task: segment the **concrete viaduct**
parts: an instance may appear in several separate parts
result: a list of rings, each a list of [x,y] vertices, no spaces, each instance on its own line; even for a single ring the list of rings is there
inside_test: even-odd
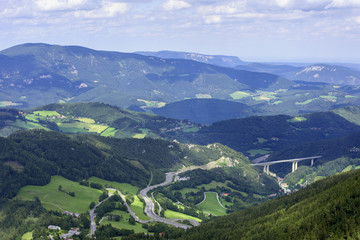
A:
[[[311,166],[313,166],[315,160],[322,157],[323,156],[312,156],[314,157],[310,157],[291,159],[282,160],[267,162],[252,164],[252,166],[262,166],[264,167],[264,171],[268,176],[269,174],[269,166],[272,165],[276,164],[292,162],[292,172],[296,171],[298,167],[298,162],[307,160],[311,160]]]

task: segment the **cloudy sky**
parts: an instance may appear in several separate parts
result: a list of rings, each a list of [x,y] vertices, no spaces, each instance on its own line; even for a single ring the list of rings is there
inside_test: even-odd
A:
[[[27,42],[40,42],[64,45],[79,45],[101,50],[111,50],[124,52],[169,50],[198,52],[208,54],[234,55],[249,61],[295,61],[318,62],[353,62],[360,63],[360,0],[185,0],[0,0],[0,49]]]

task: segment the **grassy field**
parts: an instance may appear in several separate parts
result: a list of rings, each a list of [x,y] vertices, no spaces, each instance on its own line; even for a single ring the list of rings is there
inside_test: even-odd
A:
[[[137,195],[134,196],[134,200],[133,202],[130,206],[131,209],[133,210],[137,217],[139,217],[140,220],[151,220],[149,219],[151,218],[144,214],[143,209],[144,204],[141,202]]]
[[[178,191],[179,192],[183,195],[181,196],[186,196],[184,195],[190,192],[194,192],[195,193],[201,190],[194,188],[184,188]]]
[[[133,135],[133,138],[140,139],[142,139],[146,137],[146,135],[151,131],[148,129],[144,128],[140,128],[138,129],[142,132],[140,133],[136,133],[138,134]]]
[[[198,221],[196,222],[201,222],[202,220],[198,218],[182,213],[173,211],[168,209],[168,210],[165,211],[164,215],[166,218],[179,219],[188,219]]]
[[[141,99],[137,99],[137,101],[144,102],[146,105],[146,107],[159,108],[165,106],[166,104],[165,102],[151,101],[149,101]]]
[[[115,135],[117,131],[115,128],[110,127],[108,128],[104,131],[101,133],[101,136],[107,137],[111,136],[111,137],[115,136]]]
[[[216,193],[214,192],[207,192],[206,195],[206,200],[197,206],[204,211],[216,216],[221,216],[226,215],[226,209],[222,208],[218,202],[217,200]]]
[[[89,177],[89,182],[92,182],[100,184],[104,186],[104,187],[108,187],[117,189],[121,191],[121,193],[125,195],[130,194],[136,195],[139,189],[139,188],[134,186],[127,183],[121,183],[110,181],[105,180],[95,177],[91,177],[90,179]]]
[[[182,131],[188,133],[191,132],[198,132],[199,130],[199,128],[195,126],[195,127],[185,129]]]
[[[308,120],[304,117],[302,117],[296,116],[298,117],[295,117],[286,121],[293,123],[305,121]]]
[[[78,117],[80,118],[76,118],[77,121],[85,123],[94,124],[95,122],[95,120],[90,118],[82,117]]]
[[[59,116],[60,114],[58,112],[54,111],[34,111],[33,113],[36,117],[37,115],[39,116],[46,117]]]
[[[20,120],[17,119],[15,125],[18,127],[26,129],[32,129],[37,128],[46,130],[50,130],[48,128],[44,127],[41,125],[34,122],[24,122]]]
[[[32,232],[28,232],[26,233],[22,236],[21,240],[32,240],[33,239],[32,236]]]
[[[89,206],[91,202],[97,202],[98,197],[101,195],[101,191],[99,190],[80,185],[79,183],[68,180],[60,176],[53,176],[50,183],[44,186],[33,186],[31,185],[23,187],[19,192],[16,198],[20,198],[23,200],[33,200],[34,196],[38,197],[44,207],[49,210],[65,211],[66,210],[76,213],[83,213],[89,210]],[[59,185],[61,185],[63,190],[67,192],[74,192],[76,197],[72,197],[65,193],[58,190]]]
[[[229,95],[235,100],[241,99],[247,97],[251,96],[251,94],[246,92],[239,91],[235,91],[235,92]]]
[[[134,230],[135,233],[147,232],[147,230],[143,228],[142,229],[142,224],[136,222],[135,225],[131,225],[128,221],[130,217],[130,215],[128,212],[117,210],[115,210],[110,213],[112,215],[117,215],[122,216],[122,219],[118,222],[114,221],[110,221],[106,219],[104,219],[101,223],[101,225],[111,224],[113,227],[121,229],[127,229]]]
[[[101,133],[109,127],[105,125],[93,124],[81,122],[75,122],[73,123],[57,123],[58,126],[61,131],[71,133],[83,133],[90,132]]]

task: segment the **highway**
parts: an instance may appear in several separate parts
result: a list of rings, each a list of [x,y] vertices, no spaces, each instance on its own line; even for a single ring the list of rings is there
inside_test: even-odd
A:
[[[146,206],[144,211],[146,215],[152,219],[147,221],[139,219],[127,203],[125,197],[119,190],[111,188],[105,188],[108,190],[112,190],[117,192],[122,199],[130,214],[136,221],[143,224],[154,221],[158,222],[162,222],[166,224],[172,225],[179,228],[187,229],[193,227],[188,225],[180,223],[179,221],[187,220],[194,226],[198,226],[199,222],[189,219],[173,219],[161,217],[155,213],[155,205],[153,201],[147,196],[148,192],[154,189],[162,186],[166,186],[172,183],[175,176],[185,171],[180,171],[176,172],[171,172],[166,174],[166,180],[162,183],[146,187],[140,191],[140,195],[142,196],[145,202]],[[91,228],[90,226],[91,232],[91,237],[93,237],[96,229],[96,225],[94,220],[95,216],[94,212],[96,208],[108,199],[108,198],[103,201],[97,204],[90,212]],[[161,209],[160,203],[159,205],[160,209]]]
[[[162,183],[146,187],[140,191],[140,194],[143,198],[146,204],[145,210],[144,210],[146,215],[150,217],[153,221],[161,222],[178,227],[179,228],[187,229],[191,227],[191,226],[177,222],[182,219],[172,219],[161,217],[155,213],[155,207],[154,203],[147,195],[148,192],[154,189],[159,187],[164,186],[171,184],[173,180],[175,175],[179,174],[181,172],[171,172],[166,174],[166,180]],[[197,221],[186,219],[191,222],[192,225],[197,226],[200,224]]]

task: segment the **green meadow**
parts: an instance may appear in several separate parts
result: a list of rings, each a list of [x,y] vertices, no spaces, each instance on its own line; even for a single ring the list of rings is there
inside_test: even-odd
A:
[[[83,213],[89,210],[89,206],[91,202],[97,202],[98,197],[101,195],[101,191],[99,190],[84,186],[76,182],[68,180],[60,176],[52,176],[50,183],[44,186],[37,186],[29,185],[22,188],[17,195],[16,198],[19,198],[23,200],[32,200],[36,197],[38,197],[44,207],[49,210],[61,211],[65,211],[65,210],[76,213]],[[58,190],[60,184],[63,190],[67,192],[75,192],[75,197],[70,196],[66,193]]]
[[[236,91],[231,94],[229,95],[235,100],[236,100],[251,96],[251,94],[247,92],[240,91]]]
[[[141,202],[137,195],[134,195],[134,201],[131,203],[130,208],[133,210],[137,217],[139,217],[140,220],[150,220],[151,218],[146,215],[145,214],[143,210],[144,206],[143,202]]]
[[[164,214],[164,215],[166,218],[179,219],[187,219],[194,220],[198,222],[201,222],[202,220],[198,218],[182,213],[167,209]]]
[[[206,200],[197,206],[205,212],[209,213],[215,216],[221,216],[226,215],[226,209],[225,209],[221,206],[220,205],[217,199],[216,194],[215,192],[206,192]]]
[[[111,136],[111,137],[115,136],[115,135],[117,131],[115,128],[110,127],[108,128],[104,131],[101,133],[101,136],[107,137]]]
[[[106,187],[118,189],[121,193],[125,195],[130,194],[136,195],[139,190],[139,188],[134,186],[127,183],[119,183],[117,182],[104,180],[96,177],[91,177],[90,179],[89,177],[89,182],[92,182],[100,184]]]
[[[130,215],[128,212],[117,210],[115,210],[109,213],[109,214],[113,215],[117,215],[122,216],[121,220],[117,222],[115,221],[109,221],[108,219],[104,219],[101,223],[100,225],[102,225],[111,224],[113,227],[121,229],[127,229],[134,230],[135,233],[147,232],[147,230],[143,228],[142,229],[142,224],[136,222],[135,225],[131,225],[129,222]]]
[[[59,116],[60,114],[58,112],[54,111],[35,111],[34,110],[33,115],[37,116],[46,117]]]
[[[58,125],[58,126],[61,131],[71,133],[81,133],[92,132],[99,133],[99,134],[106,130],[109,127],[105,125],[94,124],[81,122],[65,123],[60,123],[62,122],[56,124]]]

